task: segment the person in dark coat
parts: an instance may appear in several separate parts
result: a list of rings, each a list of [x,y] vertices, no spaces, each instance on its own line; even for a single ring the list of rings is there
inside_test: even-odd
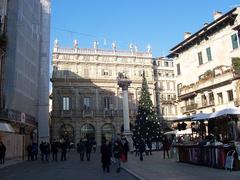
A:
[[[101,147],[101,159],[103,170],[105,173],[105,169],[109,174],[110,170],[109,168],[110,164],[111,152],[110,153],[109,142],[107,141],[103,141]]]
[[[42,140],[40,144],[41,160],[43,161],[44,159],[44,144]]]
[[[38,151],[38,147],[37,143],[33,142],[32,145],[32,152],[33,160],[37,160]]]
[[[86,142],[85,141],[86,155],[87,161],[90,161],[90,159],[92,148],[92,144],[90,140],[88,138]]]
[[[126,138],[124,138],[123,151],[124,155],[126,159],[127,162],[128,157],[129,147],[129,143]]]
[[[54,140],[51,145],[52,158],[53,162],[54,160],[57,161],[58,161],[58,143],[54,138]]]
[[[43,147],[44,161],[45,159],[48,163],[49,159],[50,149],[50,144],[47,142],[45,142],[43,146]]]
[[[139,144],[139,151],[140,157],[140,161],[143,161],[143,154],[146,150],[145,143],[143,139],[140,139]]]
[[[147,154],[152,155],[152,141],[151,140],[147,140],[147,144],[149,151],[149,153]]]
[[[32,149],[32,144],[30,144],[27,146],[28,160],[28,161],[33,160]]]
[[[65,140],[62,140],[61,143],[60,147],[61,149],[61,161],[66,161],[66,157],[67,149],[68,146]]]
[[[77,150],[80,155],[80,160],[83,161],[84,161],[84,154],[86,150],[85,149],[85,145],[82,139],[80,139],[79,143],[77,145]]]
[[[165,156],[166,152],[169,159],[169,142],[166,136],[163,137],[163,142],[162,140],[164,154],[164,156],[163,154],[164,158],[165,160]]]
[[[0,145],[0,164],[4,164],[5,160],[6,148],[6,147],[1,140]]]

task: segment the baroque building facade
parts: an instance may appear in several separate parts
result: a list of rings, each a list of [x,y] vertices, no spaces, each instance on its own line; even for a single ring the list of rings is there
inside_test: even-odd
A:
[[[64,138],[72,142],[77,142],[82,138],[87,137],[96,139],[99,145],[103,136],[110,139],[120,135],[123,130],[123,116],[122,91],[117,82],[118,73],[121,72],[130,79],[132,83],[128,90],[130,123],[134,124],[137,108],[138,100],[140,96],[142,81],[142,75],[144,70],[148,83],[153,103],[155,104],[154,82],[152,64],[152,55],[150,49],[146,52],[139,52],[131,47],[129,51],[120,51],[116,49],[116,46],[113,42],[112,50],[105,50],[97,48],[97,42],[94,42],[93,48],[89,49],[84,49],[78,48],[78,43],[75,39],[73,48],[64,48],[60,47],[56,39],[53,51],[53,58],[52,90],[51,135],[52,139],[57,139]]]
[[[161,57],[153,59],[153,63],[154,77],[155,82],[156,102],[156,109],[158,117],[160,121],[162,120],[166,122],[171,122],[171,121],[176,119],[177,115],[176,91],[175,81],[174,66],[174,60],[162,57]]]
[[[48,121],[49,113],[48,109],[49,91],[49,45],[50,37],[50,0],[31,0],[31,3],[27,0],[16,1],[4,0],[0,0],[0,9],[1,29],[4,33],[5,43],[5,47],[4,54],[1,55],[1,95],[0,118],[0,140],[3,141],[7,149],[6,158],[25,157],[27,145],[32,142],[37,142],[37,134],[40,140],[44,135],[44,141],[49,138],[48,128],[49,126]],[[1,48],[2,50],[2,36],[0,37]]]
[[[167,57],[173,58],[176,66],[175,70],[177,91],[179,104],[178,105],[179,114],[186,115],[192,115],[201,112],[210,113],[228,106],[239,106],[240,88],[239,74],[240,60],[240,46],[239,42],[240,32],[240,8],[236,7],[225,14],[218,12],[214,12],[214,21],[208,24],[206,23],[200,30],[193,34],[189,33],[185,33],[184,41],[181,42],[171,49],[171,53]]]

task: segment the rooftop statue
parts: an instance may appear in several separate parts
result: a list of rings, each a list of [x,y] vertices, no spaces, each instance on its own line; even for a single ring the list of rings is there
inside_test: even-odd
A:
[[[133,52],[133,49],[134,47],[132,43],[130,43],[129,46],[130,51]]]
[[[151,53],[151,45],[149,43],[147,47],[147,52],[150,53]]]
[[[98,43],[99,45],[98,41],[94,41],[93,46],[94,49],[98,49]]]
[[[139,51],[138,50],[138,48],[135,44],[134,49],[135,47],[135,52]]]
[[[74,48],[78,48],[78,41],[76,40],[74,40]]]
[[[114,41],[112,44],[112,47],[115,52],[116,50],[116,45]]]
[[[54,47],[58,48],[59,47],[59,43],[58,39],[55,39],[54,43]]]

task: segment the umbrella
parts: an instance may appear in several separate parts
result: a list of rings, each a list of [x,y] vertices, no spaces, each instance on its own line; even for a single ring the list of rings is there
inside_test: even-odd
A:
[[[213,118],[225,115],[240,115],[240,108],[234,107],[227,107],[229,108],[225,108],[221,110],[215,112],[210,115],[210,118]]]
[[[212,113],[201,113],[194,115],[194,116],[192,120],[197,121],[209,119]]]

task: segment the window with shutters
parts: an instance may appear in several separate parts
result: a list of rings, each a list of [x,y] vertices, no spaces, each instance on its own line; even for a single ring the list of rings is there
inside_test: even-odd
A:
[[[206,47],[206,52],[208,61],[211,61],[212,60],[211,49],[209,46],[207,49]]]
[[[70,110],[70,98],[68,97],[63,97],[63,110],[67,110],[65,111]]]
[[[222,93],[217,93],[218,100],[218,104],[223,104],[223,97]]]
[[[103,98],[104,108],[105,109],[110,109],[111,99],[111,97],[107,96]]]
[[[91,110],[91,98],[89,97],[84,97],[83,102],[83,108],[86,112],[87,111]]]
[[[227,90],[228,97],[228,101],[230,101],[228,102],[233,101],[233,92],[234,91],[230,90],[228,92]]]
[[[204,64],[203,63],[202,52],[199,52],[198,55],[199,66],[200,65]]]
[[[237,49],[239,45],[238,41],[238,37],[237,34],[233,34],[232,36],[231,34],[232,47],[233,49]]]
[[[177,75],[181,75],[181,73],[180,64],[178,62],[177,67]]]

